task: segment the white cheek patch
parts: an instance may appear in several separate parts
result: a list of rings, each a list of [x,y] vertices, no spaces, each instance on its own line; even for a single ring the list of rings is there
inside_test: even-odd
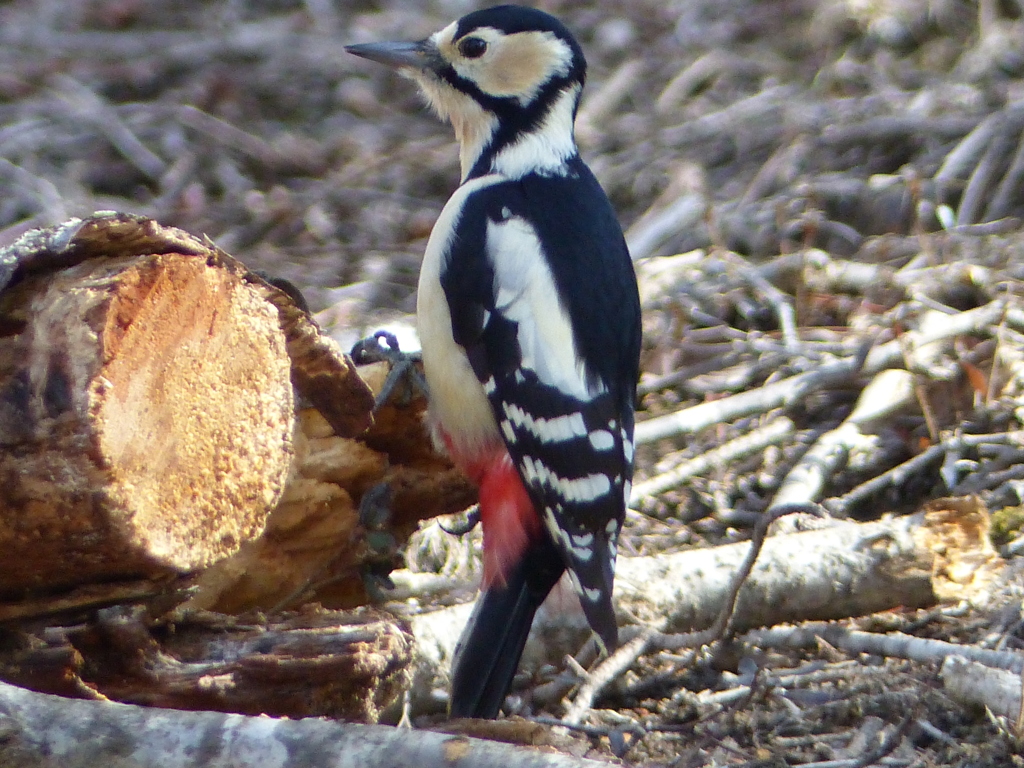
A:
[[[535,99],[547,83],[568,73],[572,65],[573,56],[571,48],[551,32],[527,31],[508,34],[492,27],[477,27],[469,35],[487,42],[487,50],[481,57],[471,59],[465,58],[454,44],[454,30],[445,37],[450,27],[435,36],[440,51],[460,77],[471,82],[483,93],[498,98],[513,98],[525,107]]]

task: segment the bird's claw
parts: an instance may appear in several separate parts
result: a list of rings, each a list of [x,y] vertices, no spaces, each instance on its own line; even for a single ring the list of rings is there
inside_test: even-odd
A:
[[[480,516],[479,505],[475,505],[464,512],[449,516],[454,519],[453,523],[450,527],[446,527],[442,522],[438,521],[438,526],[446,533],[456,536],[463,536],[473,530],[480,521]]]
[[[417,366],[421,359],[419,351],[407,353],[401,351],[399,342],[395,335],[387,331],[378,330],[373,335],[358,342],[352,347],[351,356],[356,364],[366,364],[378,362],[388,362],[391,368],[375,400],[374,413],[389,401],[401,383],[406,385],[400,404],[405,405],[411,400],[413,392],[418,389],[425,397],[428,390],[425,378]]]

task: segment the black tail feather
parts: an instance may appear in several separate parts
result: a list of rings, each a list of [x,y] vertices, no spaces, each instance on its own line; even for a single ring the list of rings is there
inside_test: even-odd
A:
[[[490,719],[496,717],[512,682],[537,609],[560,578],[565,568],[557,551],[547,537],[533,542],[507,578],[505,586],[493,585],[481,594],[455,652],[449,713],[451,717],[473,717]]]

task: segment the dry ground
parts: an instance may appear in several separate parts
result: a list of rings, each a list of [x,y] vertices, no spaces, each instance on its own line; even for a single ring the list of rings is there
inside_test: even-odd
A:
[[[998,543],[1011,565],[1020,548],[1010,510],[1021,504],[1019,336],[1024,168],[1024,5],[1016,0],[633,0],[596,3],[542,2],[578,33],[591,66],[579,128],[580,147],[617,206],[635,258],[689,253],[656,280],[646,264],[642,419],[650,419],[848,362],[842,374],[711,421],[652,435],[639,452],[638,481],[663,477],[682,463],[772,424],[786,426],[754,451],[717,459],[638,498],[624,538],[633,555],[743,540],[810,446],[845,421],[874,372],[859,365],[871,350],[929,322],[1000,303],[1000,313],[947,336],[948,346],[904,361],[915,374],[913,393],[828,455],[820,482],[802,493],[836,516],[868,519],[943,496],[977,494],[1001,518]],[[105,208],[139,213],[211,238],[234,257],[295,283],[344,339],[413,308],[416,270],[430,226],[457,180],[457,155],[449,131],[425,112],[409,83],[344,53],[343,43],[421,37],[477,5],[457,0],[332,4],[328,0],[239,2],[9,0],[0,4],[0,243],[30,229]],[[819,647],[813,650],[743,649],[729,663],[660,651],[645,655],[591,715],[592,750],[630,763],[679,765],[1004,766],[1020,762],[1012,726],[951,701],[937,676],[938,665]],[[986,604],[888,612],[859,625],[1014,651],[1024,642],[1018,593],[1012,580]],[[711,704],[696,694],[742,686],[746,692]],[[557,704],[547,711],[524,695],[520,713],[559,717]],[[874,478],[913,459],[908,471]]]

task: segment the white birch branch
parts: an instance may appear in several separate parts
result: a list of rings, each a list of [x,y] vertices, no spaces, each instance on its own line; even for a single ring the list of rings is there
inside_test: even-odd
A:
[[[776,624],[859,616],[900,606],[911,608],[932,605],[947,588],[940,577],[954,569],[965,582],[971,582],[969,553],[975,552],[976,569],[999,558],[985,538],[984,528],[966,514],[948,510],[865,523],[842,522],[826,529],[779,535],[767,539],[756,564],[739,597],[733,623],[737,631]],[[645,557],[619,558],[614,597],[617,613],[663,631],[682,632],[712,626],[728,597],[732,581],[749,548],[748,542],[706,549]],[[412,617],[411,629],[417,641],[418,655],[412,691],[415,708],[437,709],[443,704],[451,658],[472,606],[462,605]],[[563,655],[575,653],[590,635],[579,607],[568,608],[563,595],[554,609],[545,606],[539,613],[520,668],[528,674],[546,663],[559,663]],[[958,565],[951,569],[946,558],[955,559]]]
[[[796,432],[796,427],[792,420],[787,417],[780,417],[766,424],[706,452],[685,461],[665,472],[633,486],[629,502],[631,507],[635,507],[647,497],[658,494],[681,485],[691,478],[701,475],[718,467],[725,467],[737,460],[762,451],[769,446],[781,443]]]
[[[972,645],[963,645],[927,638],[921,638],[897,632],[882,634],[848,629],[835,624],[814,623],[803,626],[775,628],[748,632],[741,639],[753,645],[772,648],[815,648],[821,639],[832,646],[851,654],[868,654],[905,659],[922,663],[938,663],[955,656],[995,669],[1001,669],[1020,675],[1024,670],[1024,654],[1008,651],[996,651]]]
[[[0,765],[22,768],[242,768],[450,768],[456,764],[461,768],[598,768],[607,764],[484,740],[427,731],[342,723],[318,718],[294,720],[215,713],[148,708],[105,701],[83,701],[42,694],[0,683]]]
[[[945,658],[940,671],[946,692],[954,699],[964,704],[985,707],[995,715],[1007,718],[1019,734],[1024,723],[1024,710],[1022,706],[1022,672],[996,669],[958,655],[952,655]]]

